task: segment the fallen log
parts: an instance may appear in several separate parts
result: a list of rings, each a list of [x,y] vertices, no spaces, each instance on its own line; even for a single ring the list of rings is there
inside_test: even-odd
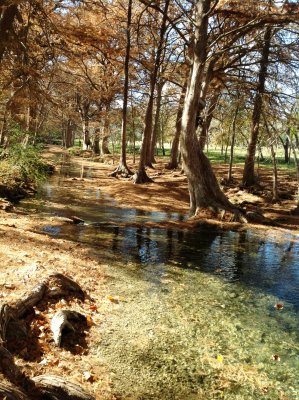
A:
[[[60,273],[54,273],[49,276],[47,280],[48,292],[48,296],[53,297],[59,296],[63,296],[70,293],[71,291],[71,294],[76,296],[82,299],[84,299],[85,296],[83,291],[79,285],[74,281],[70,278]]]
[[[30,293],[19,300],[13,307],[14,317],[18,319],[22,318],[23,317],[36,305],[42,300],[45,294],[47,288],[47,284],[48,283],[44,282],[40,284],[39,284],[32,289]]]
[[[95,400],[95,397],[91,395],[81,388],[80,386],[70,382],[62,378],[57,376],[47,375],[42,375],[32,378],[36,385],[46,397],[55,400]]]
[[[95,398],[90,395],[79,386],[60,377],[47,375],[34,378],[27,377],[14,362],[14,357],[7,348],[7,343],[15,333],[19,332],[26,335],[22,318],[26,317],[28,313],[41,301],[48,297],[60,295],[72,294],[84,300],[84,293],[80,286],[70,278],[59,273],[55,273],[48,276],[43,282],[36,286],[26,295],[12,305],[4,304],[0,306],[0,380],[2,375],[2,382],[0,382],[0,399],[15,400],[40,400],[46,398],[56,400],[94,400]],[[60,345],[62,332],[66,326],[72,327],[70,320],[81,320],[86,318],[83,315],[75,311],[67,310],[57,312],[52,321],[53,331],[55,343]]]
[[[8,382],[2,383],[4,382],[0,382],[0,399],[13,400],[30,400],[30,398],[21,390],[16,386]]]
[[[56,312],[52,319],[51,324],[51,330],[53,334],[53,338],[55,343],[57,346],[61,346],[61,342],[63,330],[66,328],[71,329],[69,330],[75,331],[75,330],[70,321],[73,320],[79,321],[86,320],[85,316],[81,314],[78,312],[70,310],[61,310],[57,312]]]

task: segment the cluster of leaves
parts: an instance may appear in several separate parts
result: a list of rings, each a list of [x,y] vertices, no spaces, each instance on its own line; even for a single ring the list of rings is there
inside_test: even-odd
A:
[[[9,147],[7,155],[7,160],[9,164],[11,164],[18,173],[22,181],[26,184],[34,183],[35,184],[45,179],[47,172],[47,166],[41,157],[40,152],[40,148],[30,145],[26,147],[19,143],[13,145]]]
[[[25,134],[19,126],[16,124],[10,128],[10,145],[7,149],[3,149],[1,155],[1,162],[2,180],[6,180],[6,183],[13,182],[22,186],[30,186],[35,185],[44,180],[49,172],[49,168],[41,156],[41,151],[42,149],[40,145],[26,145],[21,141],[25,136]]]

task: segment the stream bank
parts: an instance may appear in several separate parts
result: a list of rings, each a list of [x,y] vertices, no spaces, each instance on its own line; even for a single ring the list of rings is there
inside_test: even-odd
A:
[[[83,305],[79,312],[90,316],[92,322],[84,352],[74,355],[64,349],[56,349],[47,333],[39,338],[43,352],[28,360],[28,350],[16,360],[22,367],[36,375],[51,371],[68,377],[81,385],[101,399],[220,399],[297,399],[298,331],[298,313],[291,302],[253,284],[248,286],[240,280],[244,272],[257,274],[254,283],[264,273],[263,279],[270,288],[275,271],[280,267],[295,274],[298,257],[298,241],[295,235],[282,236],[281,231],[267,229],[267,234],[249,234],[242,239],[238,233],[229,231],[223,237],[217,232],[204,232],[200,239],[192,241],[192,236],[182,230],[174,232],[174,225],[160,231],[163,218],[173,217],[173,224],[181,224],[178,210],[150,210],[131,213],[112,200],[104,182],[100,186],[95,167],[91,170],[91,163],[79,160],[78,171],[68,167],[54,178],[59,180],[59,185],[50,182],[44,186],[43,197],[27,200],[13,213],[1,213],[0,228],[1,292],[6,301],[12,300],[54,270],[71,276],[88,292],[92,300]],[[87,226],[66,224],[66,217],[74,213],[85,218]],[[280,313],[273,306],[283,300],[284,308]],[[235,263],[244,257],[247,270]],[[260,261],[268,258],[268,262],[259,270]],[[129,224],[136,219],[140,222],[137,227]],[[123,215],[127,215],[127,224],[122,226]],[[196,247],[207,240],[205,249]],[[153,207],[152,202],[151,198],[145,207]],[[294,274],[288,281],[297,282]],[[271,358],[278,354],[280,361]],[[105,204],[106,214],[100,207]],[[155,219],[154,224],[147,219]]]

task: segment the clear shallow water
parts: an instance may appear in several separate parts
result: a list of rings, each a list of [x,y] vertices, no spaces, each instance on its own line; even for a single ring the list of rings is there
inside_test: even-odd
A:
[[[263,237],[251,231],[239,232],[223,232],[207,229],[190,232],[121,225],[129,222],[158,221],[183,218],[179,214],[145,213],[132,209],[123,209],[98,189],[81,189],[79,184],[65,179],[65,172],[42,187],[39,199],[23,201],[22,206],[43,214],[67,217],[75,215],[85,220],[87,225],[55,224],[43,227],[45,233],[92,245],[101,252],[103,263],[107,262],[106,273],[109,277],[107,285],[107,295],[120,295],[126,300],[117,304],[111,304],[105,324],[101,327],[103,339],[94,350],[111,369],[114,389],[120,398],[143,399],[293,399],[299,399],[298,369],[299,365],[299,245],[286,236],[283,243],[276,244],[274,234]],[[273,306],[278,302],[284,302],[284,309],[278,312]],[[81,170],[71,172],[67,178],[83,174]],[[92,180],[93,172],[83,168],[83,172]],[[280,361],[276,362],[271,359],[274,354],[279,355]],[[287,397],[282,397],[278,391],[285,392]]]

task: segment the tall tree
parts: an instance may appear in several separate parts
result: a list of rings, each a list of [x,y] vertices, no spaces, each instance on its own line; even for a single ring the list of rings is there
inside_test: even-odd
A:
[[[143,137],[138,168],[138,169],[134,175],[133,178],[134,183],[142,183],[151,182],[152,180],[146,173],[145,166],[147,161],[147,157],[150,146],[150,142],[151,138],[153,121],[152,120],[153,113],[154,99],[155,88],[163,50],[164,37],[167,27],[168,8],[169,6],[170,0],[165,0],[160,31],[159,36],[158,47],[156,52],[154,66],[151,74],[150,75],[150,88],[149,99],[147,105],[144,121],[144,126]]]
[[[187,92],[185,100],[182,121],[181,149],[184,170],[187,176],[190,196],[190,203],[191,215],[196,215],[203,208],[209,208],[215,211],[226,210],[232,212],[235,217],[243,219],[242,215],[237,207],[231,204],[220,188],[209,161],[203,152],[196,135],[197,117],[202,111],[205,106],[205,98],[209,90],[216,64],[222,61],[222,55],[234,54],[239,50],[238,40],[261,26],[266,22],[270,24],[290,21],[290,16],[279,16],[276,10],[271,14],[265,4],[261,2],[247,8],[237,1],[232,7],[230,2],[224,2],[224,9],[220,3],[217,9],[218,2],[210,0],[198,0],[195,5],[194,28],[194,40],[192,44],[192,64]],[[219,13],[226,19],[230,17],[232,25],[224,32],[216,34],[217,28],[212,29],[212,25],[208,23],[214,12]],[[237,16],[236,20],[231,16]],[[240,8],[236,8],[237,3]]]
[[[248,187],[253,186],[255,182],[254,163],[259,132],[260,122],[262,113],[263,95],[265,91],[265,86],[267,75],[267,71],[268,67],[272,33],[272,29],[269,25],[265,30],[263,38],[263,45],[261,55],[259,71],[258,78],[258,85],[256,91],[254,102],[253,112],[252,117],[252,125],[250,139],[247,150],[243,174],[243,186]]]
[[[126,157],[127,135],[127,111],[128,107],[129,85],[129,63],[130,59],[131,37],[131,29],[132,7],[132,0],[129,0],[128,3],[127,23],[126,34],[126,40],[127,38],[126,48],[124,68],[124,73],[125,77],[124,82],[123,98],[122,117],[121,142],[121,153],[118,167],[112,172],[111,176],[115,176],[119,175],[125,176],[129,176],[133,175],[131,171],[127,165]]]
[[[221,209],[233,211],[239,215],[237,208],[232,205],[221,190],[208,158],[205,155],[196,134],[198,111],[203,109],[205,104],[202,98],[205,86],[209,84],[211,71],[206,69],[207,52],[208,44],[208,25],[211,0],[200,0],[196,3],[195,10],[195,26],[193,50],[193,60],[187,92],[185,100],[182,118],[181,150],[183,162],[183,167],[188,179],[188,184],[190,196],[190,210],[192,215],[196,215],[202,207],[207,207],[217,211]]]
[[[182,122],[183,106],[185,98],[187,87],[187,80],[186,78],[181,91],[177,112],[174,137],[172,142],[170,160],[168,164],[166,166],[167,169],[174,169],[178,168],[179,145],[180,141]]]

